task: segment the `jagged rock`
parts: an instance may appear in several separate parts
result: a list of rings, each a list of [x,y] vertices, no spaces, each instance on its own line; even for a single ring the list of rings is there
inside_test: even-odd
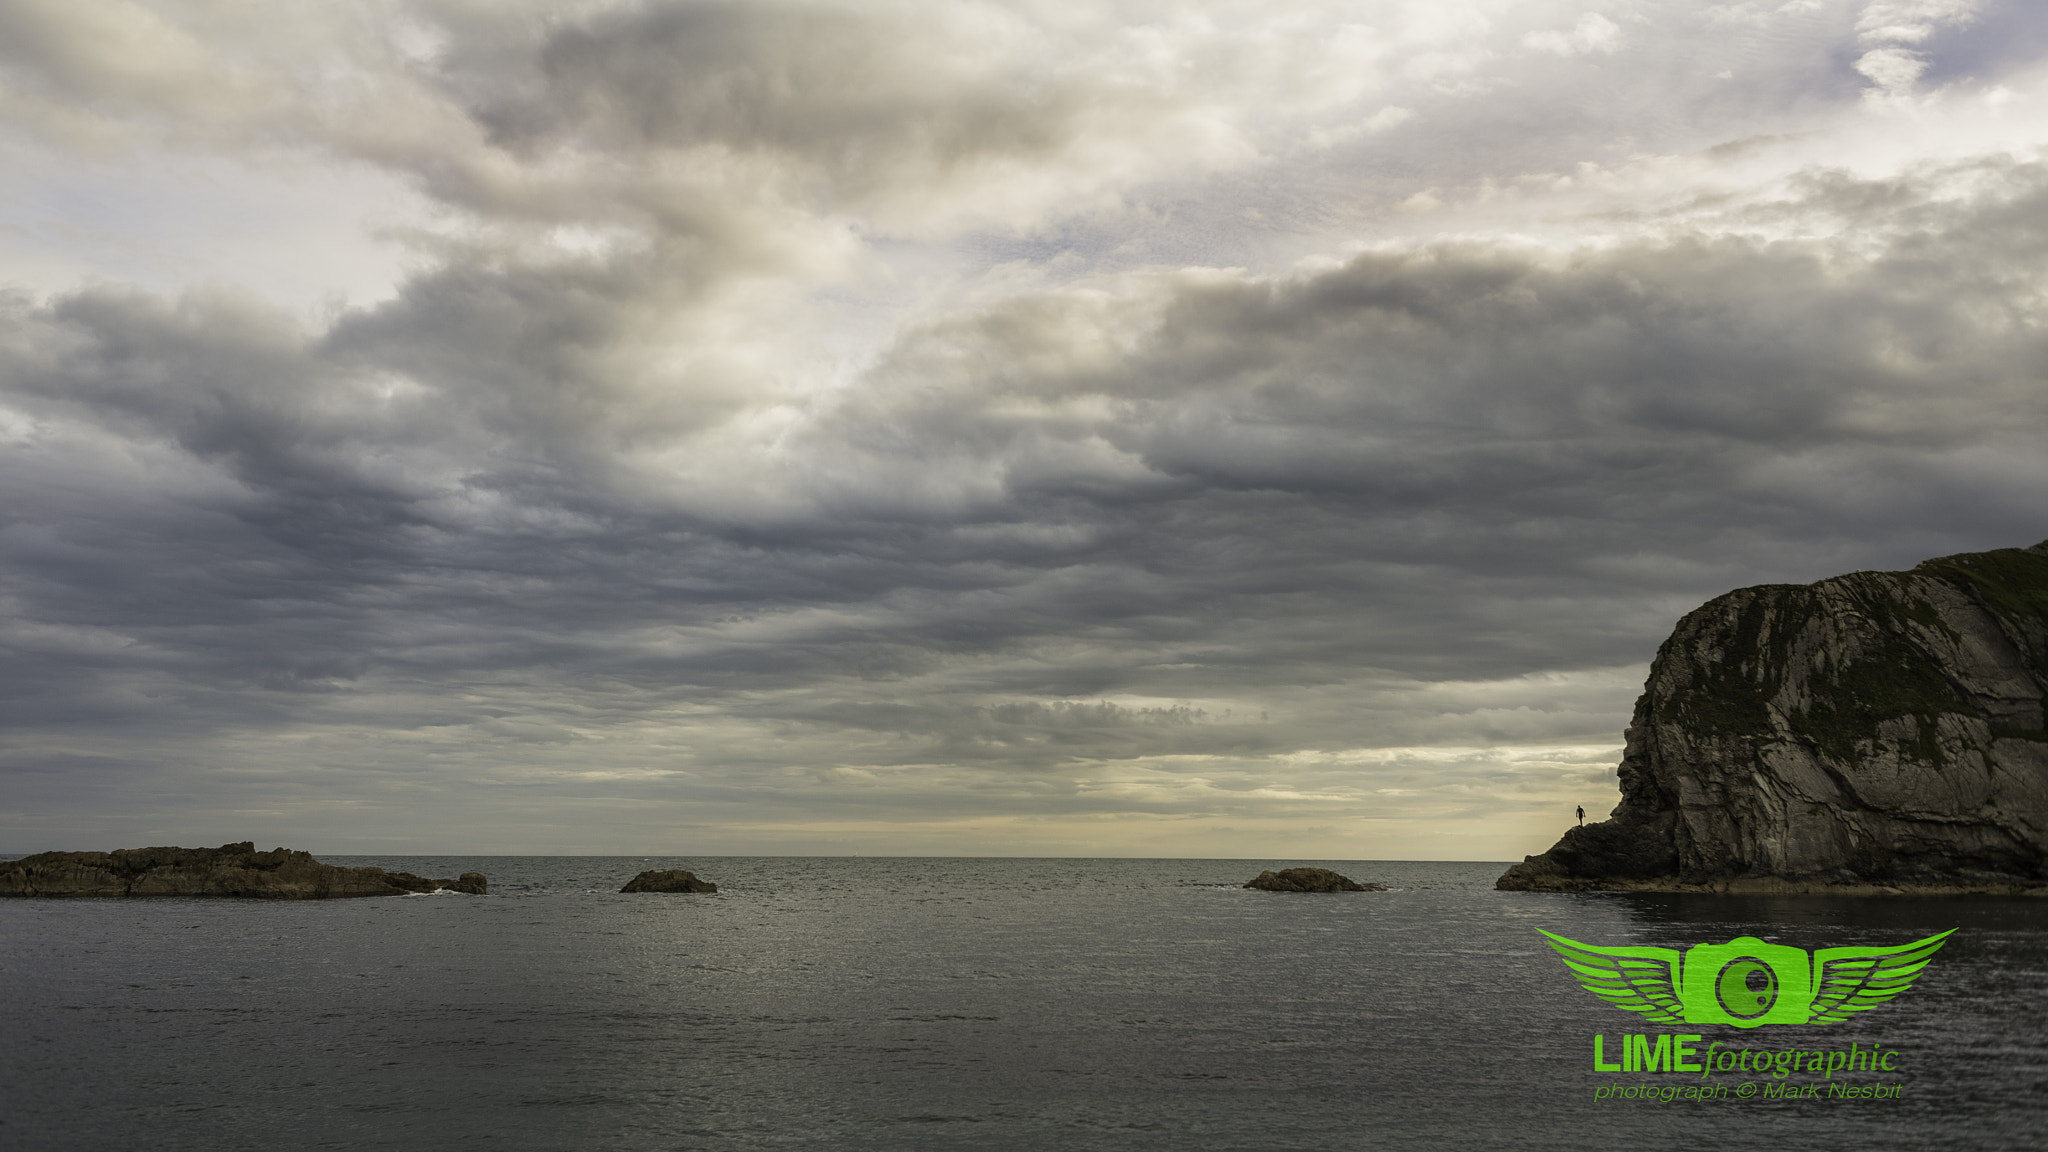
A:
[[[481,873],[465,872],[456,880],[423,878],[407,872],[386,872],[383,876],[384,882],[407,893],[429,893],[443,890],[478,895],[487,894],[487,880]]]
[[[485,876],[466,872],[457,880],[434,880],[374,867],[338,867],[317,862],[309,853],[280,848],[258,853],[251,841],[201,849],[159,847],[98,852],[46,852],[0,864],[0,896],[57,897],[82,896],[214,896],[283,899],[310,899],[400,895],[446,889],[480,895],[488,890]]]
[[[1264,871],[1243,887],[1250,889],[1280,892],[1316,892],[1385,891],[1383,886],[1358,883],[1332,870],[1312,867],[1296,867],[1275,872],[1270,870]]]
[[[688,870],[644,870],[619,890],[623,893],[651,892],[666,893],[715,893],[718,889],[715,883],[701,880]]]
[[[1619,772],[1623,800],[1608,821],[1568,830],[1555,847],[1508,870],[1496,887],[1519,890],[1627,889],[1749,891],[2015,891],[2048,884],[2048,541],[2037,546],[1933,559],[1907,572],[1861,572],[1803,585],[1767,585],[1729,592],[1687,615],[1659,651],[1634,714]]]

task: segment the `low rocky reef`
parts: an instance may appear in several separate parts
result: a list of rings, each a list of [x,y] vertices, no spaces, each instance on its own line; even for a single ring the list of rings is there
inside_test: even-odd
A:
[[[693,872],[679,869],[642,871],[620,889],[620,893],[717,893],[717,884],[698,878]]]
[[[2036,546],[1936,558],[1905,572],[1859,572],[1804,585],[1767,585],[1731,591],[1685,616],[1659,650],[1634,713],[1619,771],[1622,800],[1607,821],[1569,829],[1553,848],[1510,868],[1495,884],[1500,890],[1611,890],[1868,895],[1992,893],[2048,894],[2048,541]]]
[[[1278,871],[1264,870],[1255,878],[1243,886],[1248,889],[1278,892],[1314,893],[1336,892],[1385,891],[1385,887],[1374,884],[1361,884],[1332,870],[1314,867],[1296,867]]]
[[[122,897],[191,896],[272,899],[319,899],[402,895],[446,890],[477,895],[487,894],[487,877],[470,871],[455,879],[433,879],[371,867],[342,867],[320,863],[307,852],[280,848],[258,853],[251,841],[212,848],[157,847],[99,852],[45,852],[0,864],[0,896],[43,897]]]

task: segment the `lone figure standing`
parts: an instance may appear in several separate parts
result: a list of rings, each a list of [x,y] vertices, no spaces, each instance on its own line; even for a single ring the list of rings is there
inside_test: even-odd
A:
[[[1579,806],[1576,810],[1579,825],[1583,827],[1585,812],[1583,806]]]

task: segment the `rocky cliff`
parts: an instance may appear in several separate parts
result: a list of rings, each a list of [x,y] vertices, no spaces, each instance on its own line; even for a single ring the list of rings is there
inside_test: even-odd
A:
[[[1570,829],[1554,848],[1508,870],[1496,887],[1523,890],[1623,889],[2012,891],[2048,887],[2048,541],[2036,546],[1932,559],[1908,572],[1855,572],[1808,585],[1767,585],[1729,592],[1687,615],[1659,651],[1634,714],[1619,772],[1623,800],[1606,822]]]
[[[217,896],[285,899],[309,899],[400,895],[445,889],[480,895],[488,890],[485,876],[471,871],[454,880],[438,880],[372,867],[340,867],[320,863],[308,853],[280,848],[258,853],[250,841],[208,849],[162,847],[96,852],[45,852],[0,864],[0,896],[57,897],[80,896]]]

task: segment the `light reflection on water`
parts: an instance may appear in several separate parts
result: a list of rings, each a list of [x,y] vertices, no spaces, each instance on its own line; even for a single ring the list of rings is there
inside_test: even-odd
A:
[[[260,904],[204,901],[0,901],[0,1068],[10,1096],[0,1140],[7,1147],[675,1149],[1229,1149],[1711,1147],[1768,1140],[1777,1148],[2038,1148],[2048,1127],[2048,900],[1688,896],[1498,893],[1489,886],[1505,865],[1399,862],[781,858],[328,858],[442,876],[484,871],[492,896]],[[1914,990],[1890,1005],[1833,1028],[1769,1028],[1746,1036],[1774,1047],[1880,1041],[1903,1052],[1899,1101],[1594,1102],[1590,1036],[1652,1030],[1573,985],[1534,927],[1593,943],[1686,946],[1749,934],[1805,948],[1900,942],[1960,927]],[[1307,863],[1391,886],[1389,892],[1307,897],[1242,890],[1260,869]],[[716,897],[616,894],[640,869],[686,867],[722,886]]]

